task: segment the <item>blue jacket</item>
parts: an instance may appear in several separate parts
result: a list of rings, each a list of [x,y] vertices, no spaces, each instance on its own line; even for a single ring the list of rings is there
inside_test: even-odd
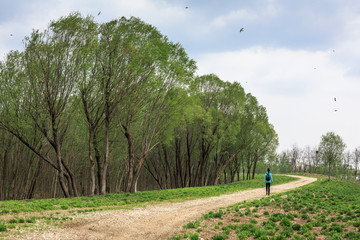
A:
[[[264,181],[265,183],[269,183],[273,182],[273,180],[272,176],[270,172],[266,172],[264,177]],[[266,174],[269,174],[271,179],[270,181],[266,181]]]

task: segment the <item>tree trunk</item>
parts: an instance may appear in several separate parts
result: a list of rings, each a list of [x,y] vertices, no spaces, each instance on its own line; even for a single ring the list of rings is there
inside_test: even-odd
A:
[[[128,146],[128,171],[126,181],[126,187],[125,192],[131,192],[133,182],[134,178],[134,171],[135,159],[134,152],[133,139],[130,134],[127,130],[128,129],[124,127],[125,131],[125,137],[127,138]]]
[[[242,145],[227,161],[224,165],[219,172],[216,173],[216,176],[214,181],[214,185],[217,185],[221,176],[223,173],[225,169],[229,164],[242,149]]]

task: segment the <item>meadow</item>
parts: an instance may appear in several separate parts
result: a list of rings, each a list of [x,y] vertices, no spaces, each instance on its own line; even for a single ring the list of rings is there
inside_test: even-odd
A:
[[[79,215],[94,211],[100,211],[110,209],[119,209],[139,207],[164,202],[177,202],[192,199],[209,197],[248,189],[264,187],[263,180],[264,176],[262,175],[256,175],[255,179],[246,181],[242,181],[214,186],[185,188],[164,190],[147,191],[131,193],[108,194],[105,196],[95,196],[72,198],[43,199],[37,200],[33,199],[18,201],[4,201],[0,202],[0,238],[5,237],[11,237],[11,234],[17,234],[21,231],[27,230],[31,231],[32,228],[38,228],[46,229],[46,226],[55,225],[61,225],[69,222]],[[273,175],[277,177],[275,184],[281,184],[296,180],[296,178],[292,177],[277,175]]]
[[[183,231],[172,237],[172,239],[189,239],[193,240],[202,239],[222,240],[227,239],[244,239],[277,240],[290,239],[294,240],[307,239],[329,239],[333,240],[348,239],[360,239],[360,183],[333,179],[329,181],[323,178],[319,178],[316,182],[288,192],[267,197],[257,200],[249,202],[244,202],[211,212],[204,214],[201,219],[187,224],[183,227]]]

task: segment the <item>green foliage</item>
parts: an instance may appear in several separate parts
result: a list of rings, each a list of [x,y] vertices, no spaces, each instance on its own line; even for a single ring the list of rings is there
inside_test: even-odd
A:
[[[217,212],[210,211],[207,215],[206,213],[203,217],[206,219],[215,218],[222,218],[222,217],[224,213],[222,210],[220,210]]]
[[[194,221],[196,222],[190,222],[183,226],[183,228],[188,229],[192,229],[190,228],[194,229],[199,227],[200,225],[199,221]]]
[[[200,239],[197,233],[192,234],[190,236],[190,240],[200,240]]]
[[[7,231],[7,226],[3,223],[0,222],[0,232],[4,232]]]
[[[225,236],[221,235],[214,235],[212,238],[212,240],[224,240],[227,238]]]

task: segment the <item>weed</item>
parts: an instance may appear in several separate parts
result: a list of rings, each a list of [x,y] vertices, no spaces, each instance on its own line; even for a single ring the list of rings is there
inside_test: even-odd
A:
[[[221,235],[214,235],[212,238],[212,240],[224,240],[227,238],[225,236]]]
[[[180,234],[178,234],[171,239],[175,240],[181,240],[182,238]]]
[[[190,222],[187,224],[183,226],[183,228],[188,229],[193,228],[194,229],[199,227],[200,225],[199,221],[194,221],[196,222]]]
[[[0,232],[4,232],[7,231],[7,226],[5,224],[1,223],[0,224]]]
[[[199,236],[197,236],[199,235],[195,233],[190,235],[190,240],[200,240]]]
[[[258,223],[257,220],[253,219],[251,219],[250,222],[252,224],[257,224]]]
[[[295,224],[293,225],[292,226],[293,230],[299,231],[301,227],[301,225],[299,224]]]
[[[239,231],[238,235],[237,233],[237,238],[240,239],[248,239],[249,237],[250,235],[251,237],[251,232],[247,231]]]
[[[10,219],[9,218],[8,223],[12,224],[17,223],[18,223],[18,219],[14,218]]]

